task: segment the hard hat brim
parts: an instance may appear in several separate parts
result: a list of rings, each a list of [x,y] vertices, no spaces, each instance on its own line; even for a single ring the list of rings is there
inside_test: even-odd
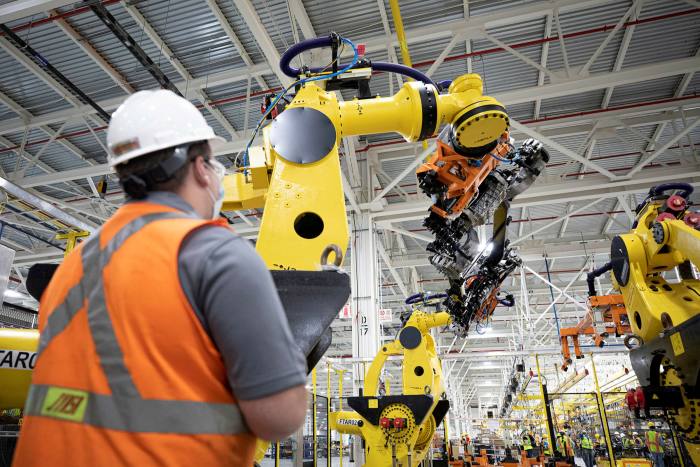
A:
[[[123,164],[131,160],[153,152],[165,149],[169,147],[174,147],[189,143],[193,143],[199,141],[206,140],[209,144],[212,153],[221,148],[226,142],[224,138],[214,135],[208,138],[194,139],[191,137],[186,137],[181,140],[177,140],[166,145],[156,145],[146,146],[137,150],[134,150],[120,157],[113,158],[109,158],[109,165],[113,168],[121,164]]]

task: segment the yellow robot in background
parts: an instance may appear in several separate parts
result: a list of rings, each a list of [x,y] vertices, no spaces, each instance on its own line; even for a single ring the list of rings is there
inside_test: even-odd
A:
[[[330,428],[343,433],[361,435],[365,442],[365,465],[375,467],[389,467],[397,465],[412,467],[420,465],[428,452],[435,431],[444,418],[449,408],[449,403],[446,399],[441,365],[430,330],[436,327],[447,326],[452,320],[447,312],[428,313],[416,310],[412,312],[397,338],[381,347],[365,375],[363,396],[348,397],[347,403],[354,411],[331,412]],[[379,393],[379,378],[389,356],[402,356],[402,393],[395,395],[383,395]]]
[[[611,262],[591,273],[589,283],[597,276],[612,270],[613,288],[621,292],[631,331],[624,340],[630,351],[631,363],[643,390],[645,402],[652,409],[664,409],[669,422],[683,442],[685,449],[695,464],[700,466],[700,380],[700,282],[694,272],[700,265],[700,214],[688,211],[693,187],[685,183],[667,183],[652,188],[644,202],[637,207],[637,215],[632,230],[613,239],[611,249]],[[668,282],[672,276],[663,274],[675,270],[677,281]]]

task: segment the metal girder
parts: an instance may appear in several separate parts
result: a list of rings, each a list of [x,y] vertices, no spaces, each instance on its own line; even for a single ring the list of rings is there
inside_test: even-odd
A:
[[[59,8],[75,3],[75,0],[16,0],[0,5],[0,23],[6,23],[24,18],[43,14],[47,11],[52,9]]]
[[[8,96],[0,92],[0,102],[16,113],[24,120],[28,120],[34,117],[33,115]],[[56,141],[68,150],[89,164],[94,166],[95,162],[86,158],[85,154],[78,148],[66,139],[59,139]],[[47,125],[38,127],[51,138],[56,138],[55,131]],[[39,167],[48,172],[55,171],[47,166],[38,165]],[[15,144],[5,144],[5,142],[0,141],[8,147],[12,147]],[[21,155],[26,158],[26,154]]]
[[[259,76],[268,72],[269,68],[262,63],[251,67],[235,70],[230,70],[196,78],[191,81],[179,81],[175,84],[185,96],[188,88],[193,94],[195,90],[218,86],[247,80],[249,76]],[[19,119],[7,121],[0,125],[0,134],[22,131],[26,127],[33,128],[49,124],[59,123],[65,120],[79,119],[84,115],[90,115],[96,111],[87,105],[79,105],[72,109],[58,111],[35,117],[25,124]],[[123,97],[116,97],[97,102],[104,110],[115,110],[123,101]]]
[[[622,27],[630,16],[641,7],[643,0],[636,0],[632,5],[620,19],[608,34],[580,70],[579,73],[583,75],[587,75],[589,70],[613,38]]]
[[[555,97],[638,82],[700,70],[700,57],[685,58],[629,68],[618,72],[597,74],[586,77],[577,77],[554,84],[530,87],[498,94],[494,96],[505,105],[510,105]],[[214,87],[229,83],[248,79],[249,76],[258,76],[270,70],[264,65],[256,65],[239,70],[230,70],[191,80],[174,83],[182,91]],[[79,106],[75,109],[63,110],[33,118],[27,123],[20,119],[7,121],[0,125],[0,134],[23,131],[26,126],[33,127],[60,122],[94,113],[94,109],[87,106]],[[99,106],[106,110],[114,109],[122,102],[123,98],[113,98],[97,102]]]
[[[193,76],[189,72],[181,62],[177,59],[175,55],[165,42],[140,12],[136,6],[123,3],[121,4],[130,15],[135,22],[141,26],[144,33],[160,50],[160,52],[169,62],[183,79],[188,83],[194,80]],[[225,116],[217,109],[209,104],[209,98],[202,89],[195,88],[193,92],[203,105],[231,136],[235,137],[239,137],[238,133]],[[175,85],[184,96],[182,86],[175,82]],[[266,87],[260,77],[255,77],[263,83],[263,88]]]
[[[236,7],[241,14],[252,34],[266,58],[270,67],[280,81],[285,87],[290,85],[293,81],[291,78],[283,74],[278,66],[280,59],[280,55],[261,20],[258,15],[255,7],[250,0],[233,0]]]
[[[534,19],[540,19],[556,7],[561,11],[570,11],[584,9],[611,3],[615,0],[556,0],[552,1],[540,1],[521,6],[502,9],[489,14],[472,16],[467,20],[461,19],[442,23],[437,26],[423,26],[406,30],[407,43],[429,42],[452,37],[458,33],[467,33],[486,28],[496,28],[511,24],[525,22]],[[369,38],[365,41],[367,52],[385,51],[387,47],[386,39],[383,35]],[[398,46],[398,39],[394,33],[391,38],[390,47]]]
[[[511,205],[511,209],[527,206],[538,205],[549,205],[574,201],[601,199],[627,193],[646,193],[650,187],[661,182],[683,180],[695,186],[700,186],[700,165],[690,166],[654,167],[646,169],[633,179],[611,181],[602,175],[588,175],[582,180],[564,181],[559,183],[543,184],[536,184],[516,198]],[[423,219],[430,204],[429,199],[419,200],[392,204],[372,214],[375,221],[387,220],[393,222],[404,220],[414,220]]]
[[[623,70],[606,73],[598,73],[583,77],[579,76],[539,87],[535,90],[527,89],[510,91],[498,94],[494,96],[505,105],[511,105],[521,103],[530,102],[538,98],[543,99],[583,93],[594,90],[651,80],[688,73],[700,70],[700,57],[686,58],[628,68]]]
[[[316,34],[307,12],[303,4],[302,0],[288,0],[288,4],[293,17],[300,29],[305,39],[315,38]]]
[[[409,237],[426,242],[432,242],[434,239],[430,237],[405,230],[394,226],[389,223],[378,223],[377,226],[378,229],[386,230],[394,232],[404,236]]]
[[[0,24],[0,28],[4,35],[0,37],[0,47],[33,74],[45,83],[60,96],[75,107],[86,104],[104,120],[108,121],[110,117],[106,111],[90,97],[72,83],[58,70],[21,38],[3,24]]]
[[[424,149],[421,152],[414,160],[414,161],[407,165],[405,169],[389,183],[384,187],[380,193],[376,195],[372,201],[372,203],[377,203],[395,186],[399,183],[421,163],[430,154],[436,149],[436,143],[432,142]]]
[[[656,150],[650,155],[641,161],[624,176],[628,177],[632,177],[660,155],[661,155],[677,142],[684,138],[687,135],[696,127],[700,124],[700,118],[696,118],[693,122],[688,124],[683,130],[674,136]]]
[[[544,42],[542,47],[540,63],[542,67],[546,67],[549,53],[549,42]],[[547,38],[551,36],[552,28],[552,14],[547,14],[545,20],[544,37]],[[535,119],[539,118],[541,106],[541,99],[537,98],[535,102],[534,112],[533,115]],[[538,73],[538,80],[537,85],[541,87],[544,83],[545,74],[541,69]]]
[[[234,30],[226,17],[219,7],[215,0],[206,0],[207,4],[222,28],[234,45],[242,59],[247,66],[253,66],[254,64]],[[260,75],[253,78],[261,89],[266,89],[268,86]]]
[[[679,84],[674,93],[674,97],[678,97],[682,95],[686,92],[688,86],[692,80],[694,73],[690,72],[685,75],[681,80]],[[651,150],[655,149],[657,143],[659,138],[663,133],[666,127],[666,121],[657,126],[653,134],[649,143],[646,148],[646,150]],[[695,55],[696,57],[700,57],[700,48],[698,48]]]
[[[623,64],[635,29],[635,25],[632,25],[624,30],[623,36],[613,67],[613,71],[617,71],[621,70]],[[606,88],[601,108],[607,108],[609,104],[614,90],[613,86]],[[637,3],[635,11],[630,19],[635,20],[639,17],[644,1],[642,0]]]
[[[408,290],[405,285],[403,280],[396,269],[393,268],[391,260],[388,255],[381,241],[377,241],[376,244],[378,253],[387,267],[392,277],[396,283],[400,290],[406,297],[409,295]]]
[[[52,204],[27,191],[21,187],[3,178],[0,178],[0,188],[15,197],[42,210],[45,213],[53,217],[63,223],[69,226],[73,226],[84,231],[93,232],[96,228],[94,224],[86,222],[58,208]]]
[[[57,18],[53,23],[66,34],[71,40],[77,46],[94,62],[121,88],[128,94],[133,93],[135,90],[128,82],[124,76],[122,75],[107,62],[80,33],[75,30],[64,18]],[[52,10],[48,13],[55,16],[58,15],[58,11]]]

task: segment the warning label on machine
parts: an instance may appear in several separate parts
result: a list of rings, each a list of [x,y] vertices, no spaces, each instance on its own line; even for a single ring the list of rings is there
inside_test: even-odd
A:
[[[34,370],[37,353],[35,352],[31,352],[15,350],[8,350],[0,349],[0,369]]]

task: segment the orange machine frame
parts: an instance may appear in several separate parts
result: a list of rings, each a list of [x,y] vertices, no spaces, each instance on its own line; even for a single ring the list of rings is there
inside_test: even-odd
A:
[[[429,209],[444,218],[454,214],[461,213],[478,192],[478,188],[483,181],[500,162],[498,158],[504,157],[513,149],[509,143],[509,133],[505,132],[501,137],[500,141],[506,141],[500,143],[489,153],[482,158],[479,166],[470,165],[475,161],[456,152],[447,145],[441,141],[437,140],[437,149],[430,159],[419,167],[416,172],[417,176],[425,172],[434,171],[437,175],[437,180],[448,188],[445,195],[447,199],[459,198],[457,202],[452,206],[448,212],[434,205]]]
[[[604,340],[610,333],[607,329],[614,329],[614,333],[618,338],[631,332],[629,321],[623,322],[623,318],[628,316],[621,293],[603,296],[589,296],[589,306],[591,310],[575,327],[560,328],[560,340],[564,361],[561,368],[564,372],[572,362],[570,347],[572,341],[574,348],[574,353],[577,359],[584,358],[579,343],[579,335],[593,335],[595,345],[601,348],[604,344]],[[600,311],[602,320],[607,331],[598,333],[594,326],[595,322],[593,312]]]

